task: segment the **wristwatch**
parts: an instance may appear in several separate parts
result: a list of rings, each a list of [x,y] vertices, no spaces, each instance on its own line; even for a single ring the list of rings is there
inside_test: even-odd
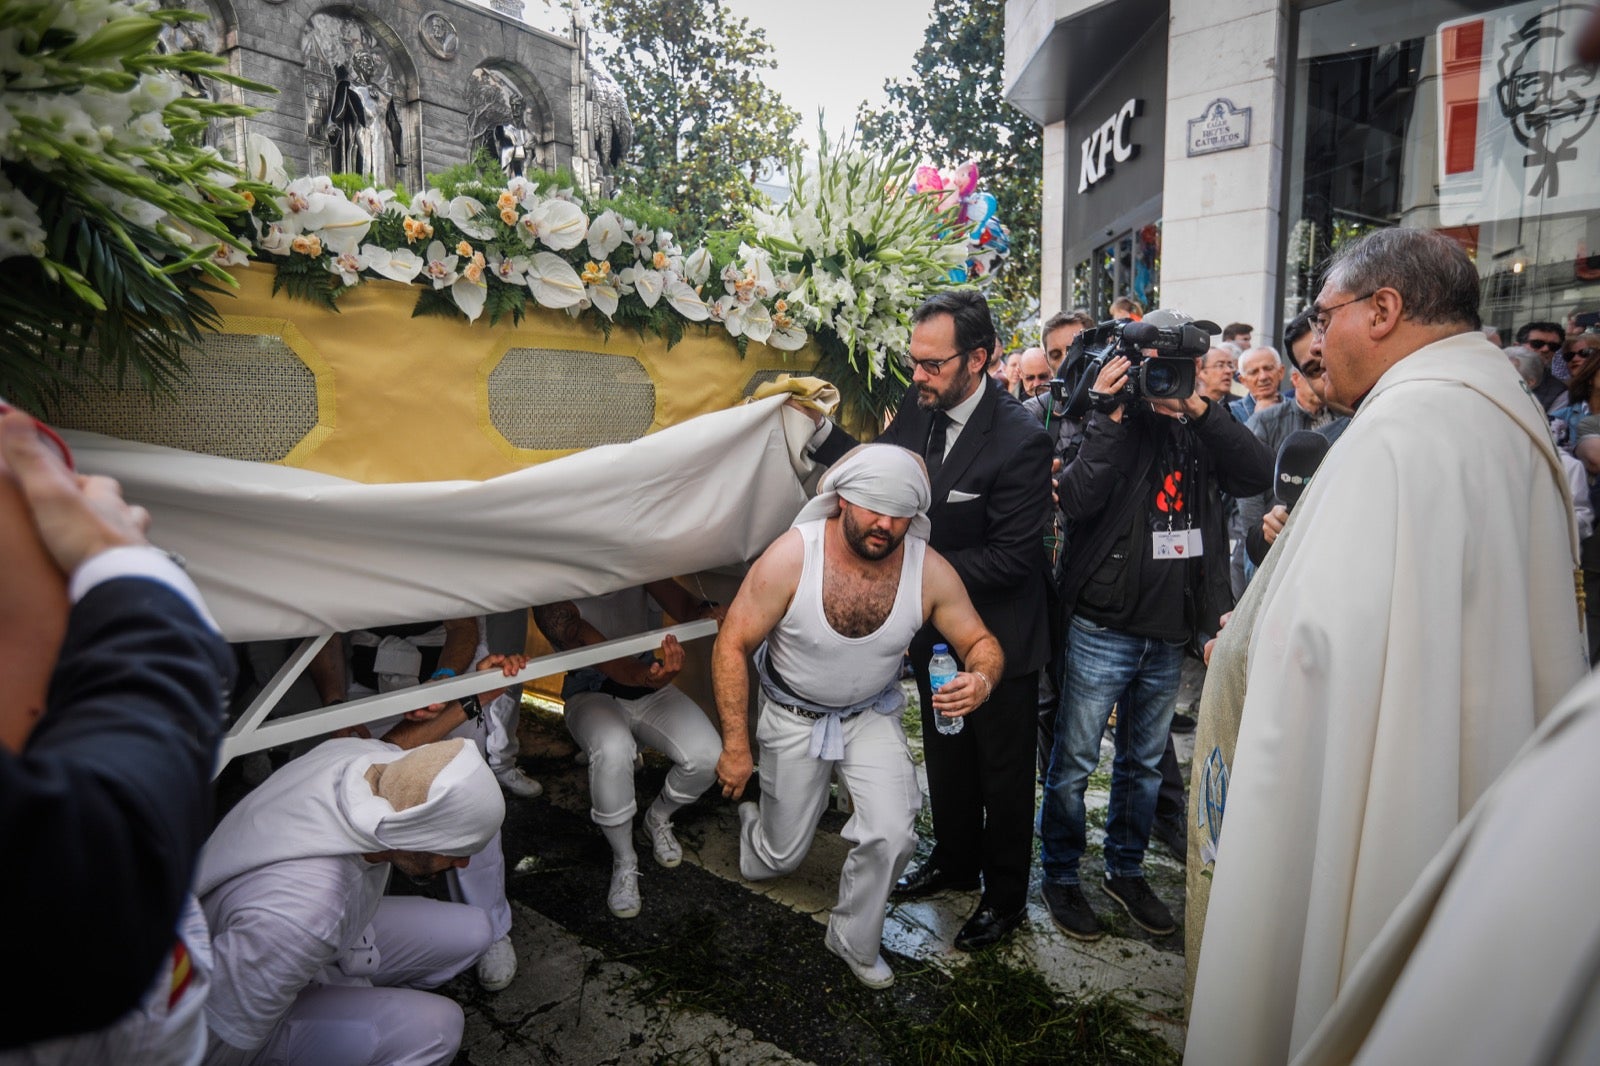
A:
[[[459,699],[458,701],[467,719],[472,720],[479,720],[482,715],[482,707],[476,694],[469,694]]]

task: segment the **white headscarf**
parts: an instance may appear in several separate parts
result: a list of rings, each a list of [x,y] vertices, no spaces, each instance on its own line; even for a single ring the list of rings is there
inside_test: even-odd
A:
[[[931,487],[924,466],[912,452],[896,445],[870,444],[858,447],[832,466],[820,482],[818,495],[797,514],[794,525],[838,515],[840,498],[884,516],[913,518],[907,535],[926,540],[931,532],[927,513],[932,501]]]
[[[198,896],[242,873],[274,863],[312,857],[367,854],[391,849],[454,856],[472,855],[483,849],[503,822],[505,804],[497,782],[474,744],[455,738],[406,752],[381,740],[330,739],[282,768],[242,801],[217,825],[202,854],[195,891]],[[369,768],[384,766],[382,781],[406,776],[414,764],[434,775],[421,791],[426,798],[401,810],[378,793],[368,777]]]

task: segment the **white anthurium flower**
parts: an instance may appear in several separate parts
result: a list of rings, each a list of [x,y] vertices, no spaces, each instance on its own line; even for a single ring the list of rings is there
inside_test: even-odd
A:
[[[784,351],[794,351],[804,347],[808,340],[808,336],[805,330],[796,325],[792,325],[782,329],[774,328],[770,336],[766,341],[769,347]]]
[[[364,266],[388,279],[405,283],[413,282],[425,265],[422,258],[408,248],[386,249],[374,244],[367,244],[362,247],[361,256]]]
[[[459,257],[446,249],[442,242],[434,239],[428,247],[422,272],[424,276],[431,280],[435,289],[441,289],[454,284],[459,275],[456,269]]]
[[[662,294],[664,279],[659,271],[635,268],[629,268],[623,272],[624,279],[630,283],[643,303],[648,307],[653,308]]]
[[[605,260],[625,239],[622,221],[613,210],[606,210],[596,217],[591,223],[587,232],[588,251],[591,258],[598,261]]]
[[[454,198],[448,203],[447,216],[456,226],[469,236],[482,240],[491,240],[495,235],[495,229],[491,222],[479,220],[478,216],[486,211],[485,205],[474,198],[463,195]]]
[[[525,277],[530,261],[528,256],[503,256],[498,250],[490,249],[487,258],[488,268],[501,282],[514,285],[525,285]]]
[[[574,248],[584,241],[589,227],[589,221],[581,209],[575,204],[565,200],[553,199],[541,203],[528,214],[535,222],[534,229],[540,242],[554,250],[566,250]]]
[[[689,321],[699,322],[707,319],[710,313],[705,304],[692,286],[679,279],[672,279],[667,282],[664,289],[664,294],[669,304],[676,312]]]
[[[526,285],[536,301],[543,306],[556,309],[570,307],[585,298],[584,284],[573,267],[562,258],[550,252],[540,252],[533,256],[526,272]]]
[[[709,277],[712,261],[710,253],[702,246],[684,260],[682,272],[686,280],[696,286],[702,285]]]
[[[585,290],[588,301],[609,319],[615,315],[621,295],[620,286],[614,277],[603,282],[586,284]]]
[[[747,308],[739,303],[733,295],[724,295],[717,300],[713,306],[712,318],[723,323],[731,336],[736,337],[743,335],[745,328],[745,315]]]
[[[476,282],[469,276],[463,275],[453,282],[450,289],[451,295],[458,308],[473,322],[481,315],[486,302],[487,284],[480,274]]]
[[[327,269],[332,273],[338,276],[342,284],[346,287],[351,287],[358,282],[363,263],[359,253],[351,252],[344,252],[329,258],[326,262]]]
[[[280,189],[290,177],[283,168],[283,154],[270,138],[265,138],[258,133],[245,133],[245,174],[253,181],[261,181]]]
[[[360,206],[344,199],[325,196],[320,198],[320,205],[305,216],[306,230],[317,234],[326,248],[336,254],[356,251],[372,225],[372,217]]]
[[[743,309],[743,327],[745,335],[757,342],[765,343],[773,333],[772,319],[765,304],[755,303]]]

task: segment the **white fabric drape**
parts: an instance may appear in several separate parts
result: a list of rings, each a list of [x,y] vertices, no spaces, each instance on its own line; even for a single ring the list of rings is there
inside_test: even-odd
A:
[[[604,593],[646,581],[750,561],[787,528],[806,500],[785,426],[784,395],[691,420],[629,443],[593,449],[490,480],[368,485],[301,469],[224,459],[85,433],[66,433],[82,472],[116,477],[128,499],[151,510],[153,541],[182,555],[223,633],[232,641],[283,638],[420,620],[485,613]],[[805,417],[788,410],[797,441],[813,428]]]

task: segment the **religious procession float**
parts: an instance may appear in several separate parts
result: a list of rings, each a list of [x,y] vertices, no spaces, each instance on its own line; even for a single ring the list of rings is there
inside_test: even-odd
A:
[[[992,270],[1006,237],[971,165],[944,174],[900,152],[870,153],[824,140],[815,161],[790,160],[791,192],[781,204],[750,210],[740,226],[690,239],[666,212],[626,196],[606,197],[560,173],[503,174],[492,164],[450,168],[420,190],[376,187],[357,175],[290,176],[271,140],[246,131],[237,162],[204,144],[212,123],[248,121],[251,110],[183,87],[219,81],[270,92],[227,72],[216,55],[158,47],[162,34],[195,15],[105,0],[19,0],[0,11],[0,261],[1,397],[60,425],[82,471],[118,477],[128,497],[151,509],[161,545],[181,553],[229,640],[295,637],[591,595],[663,576],[736,565],[757,556],[804,504],[802,443],[811,423],[783,403],[796,392],[870,431],[903,388],[909,312],[930,293]]]

